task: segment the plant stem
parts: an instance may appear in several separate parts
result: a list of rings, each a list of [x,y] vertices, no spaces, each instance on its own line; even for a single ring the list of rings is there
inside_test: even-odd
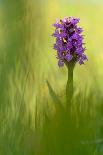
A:
[[[73,72],[75,64],[74,62],[69,62],[71,63],[66,64],[68,71],[68,78],[66,88],[66,107],[67,109],[71,109],[72,102],[73,92]]]

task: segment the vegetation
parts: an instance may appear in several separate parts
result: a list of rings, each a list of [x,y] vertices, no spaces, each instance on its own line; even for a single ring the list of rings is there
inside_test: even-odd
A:
[[[103,118],[103,81],[102,83],[103,75],[103,58],[102,47],[103,33],[102,28],[103,18],[100,18],[103,12],[102,5],[96,4],[85,4],[81,2],[77,3],[65,3],[53,0],[51,1],[44,1],[40,0],[36,2],[32,0],[19,0],[15,2],[11,0],[9,2],[5,0],[1,5],[0,18],[0,73],[0,155],[70,155],[103,155],[103,132],[102,130],[103,126],[102,122]],[[55,57],[55,52],[52,48],[53,41],[50,36],[53,30],[50,25],[55,22],[55,18],[63,17],[65,16],[75,16],[81,18],[81,24],[85,31],[85,40],[87,49],[87,53],[89,61],[83,66],[76,65],[74,72],[74,92],[72,108],[72,112],[68,113],[65,107],[65,90],[67,79],[67,71],[66,67],[59,69],[57,65],[57,61]]]

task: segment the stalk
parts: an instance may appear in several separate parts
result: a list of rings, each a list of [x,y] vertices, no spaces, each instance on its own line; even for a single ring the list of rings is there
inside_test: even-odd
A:
[[[66,64],[68,71],[68,76],[66,88],[66,107],[67,109],[71,109],[73,94],[73,72],[75,64],[75,63],[76,62],[72,61],[68,63],[66,63]]]

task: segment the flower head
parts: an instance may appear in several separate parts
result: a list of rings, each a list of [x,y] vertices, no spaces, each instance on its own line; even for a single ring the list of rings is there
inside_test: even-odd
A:
[[[85,52],[85,50],[83,40],[84,39],[82,34],[81,34],[83,31],[84,30],[76,25],[78,24],[80,20],[79,18],[69,17],[70,18],[66,17],[64,19],[60,20],[56,20],[56,23],[52,25],[55,27],[55,32],[51,35],[54,36],[56,39],[56,43],[54,44],[54,48],[57,52],[58,63],[59,67],[63,66],[65,62],[76,61],[74,62],[79,62],[80,65],[85,63],[83,62],[88,59],[87,58],[84,52]]]

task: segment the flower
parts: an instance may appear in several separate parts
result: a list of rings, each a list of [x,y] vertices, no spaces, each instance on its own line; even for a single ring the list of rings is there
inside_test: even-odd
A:
[[[64,63],[67,62],[69,62],[68,63],[72,61],[79,62],[80,65],[85,63],[83,62],[88,59],[87,58],[84,52],[85,52],[86,48],[84,46],[83,40],[84,38],[82,34],[83,31],[84,30],[77,25],[78,24],[80,20],[79,18],[69,17],[70,18],[66,17],[64,19],[56,20],[56,23],[52,25],[55,27],[55,32],[51,35],[56,38],[56,41],[53,47],[57,52],[57,56],[59,68],[60,67],[64,66]]]

